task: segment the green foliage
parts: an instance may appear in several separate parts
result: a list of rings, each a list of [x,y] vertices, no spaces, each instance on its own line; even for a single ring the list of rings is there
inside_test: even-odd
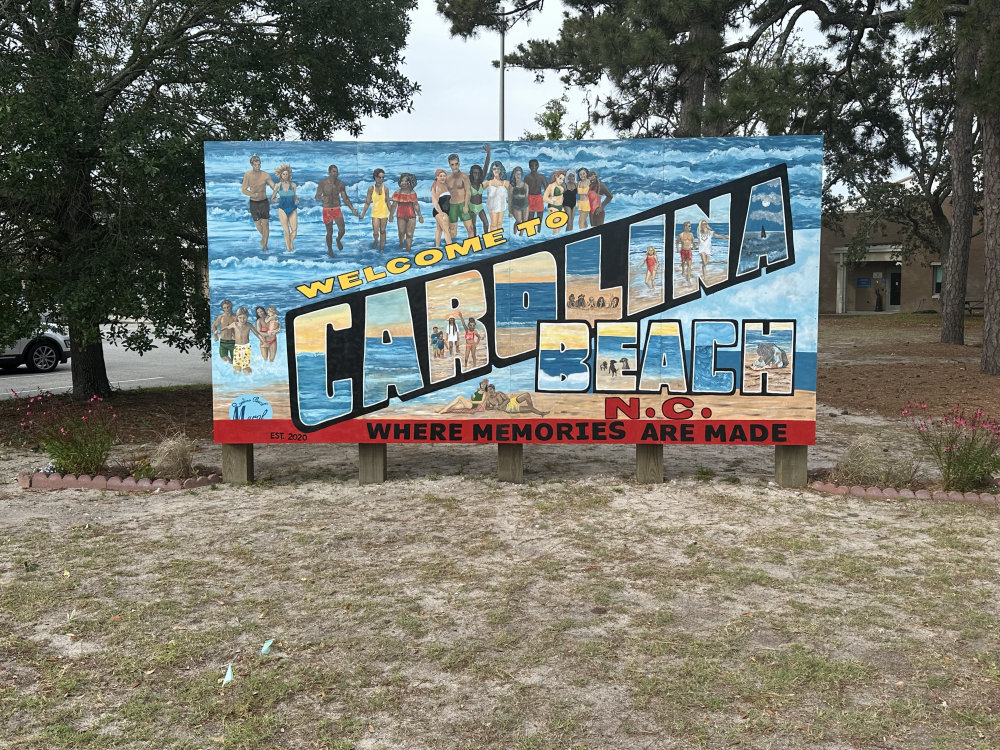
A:
[[[926,406],[922,404],[913,405],[908,403],[903,415],[912,417],[914,408],[919,410],[914,420],[921,440],[940,472],[943,489],[947,490],[968,491],[991,487],[994,473],[1000,472],[1000,421],[986,416],[981,409],[968,416],[962,408],[956,408],[952,414],[937,418],[923,416]]]
[[[156,472],[153,467],[151,457],[146,454],[133,453],[123,457],[118,461],[118,465],[124,475],[133,477],[137,479],[146,478],[152,479],[156,477]]]
[[[573,140],[583,139],[590,130],[590,124],[586,121],[568,124],[565,131],[563,127],[567,109],[568,96],[564,94],[561,98],[548,100],[542,111],[535,116],[535,122],[542,128],[542,132],[534,133],[526,131],[521,140],[533,141],[566,139]]]
[[[45,393],[30,398],[19,408],[20,424],[29,439],[35,441],[47,455],[53,470],[60,473],[85,474],[94,475],[101,471],[113,446],[117,443],[116,424],[116,413],[100,396],[93,396],[82,406],[75,405],[65,398]]]
[[[98,325],[111,323],[104,335],[142,353],[156,336],[181,349],[208,347],[208,310],[205,297],[206,250],[202,140],[273,139],[294,132],[304,138],[325,138],[341,128],[358,135],[362,116],[387,115],[407,106],[417,87],[398,70],[415,0],[377,0],[359,5],[311,0],[246,2],[242,0],[142,0],[132,3],[32,3],[4,2],[0,30],[0,128],[4,141],[0,172],[0,231],[6,244],[0,258],[0,343],[12,341],[36,325],[41,313],[68,327],[74,340],[74,390],[79,393],[108,392]],[[149,321],[136,328],[122,324],[127,320]]]

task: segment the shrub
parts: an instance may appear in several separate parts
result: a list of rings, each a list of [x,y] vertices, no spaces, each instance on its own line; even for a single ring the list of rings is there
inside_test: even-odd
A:
[[[831,473],[830,480],[838,484],[889,487],[905,487],[913,483],[917,473],[917,463],[910,458],[900,458],[892,456],[881,440],[869,435],[863,435],[855,440],[848,448]]]
[[[156,473],[152,465],[150,455],[142,453],[128,453],[120,458],[117,463],[119,468],[124,476],[131,476],[137,479],[147,478],[151,479],[155,478]]]
[[[956,408],[952,414],[938,418],[922,416],[922,410],[926,409],[926,404],[908,405],[903,411],[904,416],[913,416],[912,408],[920,409],[912,420],[917,427],[919,437],[940,472],[943,489],[947,490],[968,491],[992,486],[993,473],[1000,471],[1000,423],[994,418],[987,417],[981,409],[968,416],[962,408]]]
[[[57,397],[50,393],[44,393],[30,398],[19,411],[21,416],[20,425],[37,443],[46,454],[54,471],[61,473],[84,474],[97,474],[102,470],[112,447],[117,441],[115,411],[96,394],[83,405],[72,403],[67,397]]]
[[[194,475],[193,458],[198,446],[196,441],[188,437],[183,433],[179,433],[161,440],[152,458],[152,464],[158,472],[165,476],[180,478],[188,478]]]

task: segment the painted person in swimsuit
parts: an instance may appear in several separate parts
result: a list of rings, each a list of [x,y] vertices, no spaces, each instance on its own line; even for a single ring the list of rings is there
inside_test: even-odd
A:
[[[318,182],[315,199],[323,201],[323,210],[322,215],[326,230],[326,242],[329,257],[333,257],[333,224],[337,223],[338,235],[336,241],[338,250],[343,250],[342,240],[346,230],[341,208],[341,199],[357,217],[358,213],[347,194],[345,183],[339,179],[339,168],[335,165],[330,165],[328,169],[328,177]]]
[[[576,173],[571,169],[566,172],[565,182],[563,190],[563,209],[566,213],[568,218],[566,225],[567,232],[574,230],[574,222],[578,197],[578,184],[576,180]]]
[[[254,154],[250,159],[251,169],[245,172],[242,183],[241,192],[249,197],[249,209],[256,228],[261,236],[260,244],[264,253],[268,252],[269,224],[269,212],[270,206],[266,191],[267,187],[275,188],[275,184],[270,175],[261,169],[261,158]]]
[[[605,220],[605,211],[606,207],[613,199],[613,195],[610,190],[604,183],[600,181],[599,176],[596,170],[591,169],[589,172],[591,184],[591,189],[597,193],[600,203],[595,207],[592,201],[590,206],[591,216],[591,226],[599,226],[603,224]]]
[[[259,305],[254,307],[255,313],[255,320],[254,327],[259,333],[263,333],[267,331],[266,314],[266,307]],[[267,360],[267,351],[266,344],[262,338],[259,342],[260,352],[263,359]]]
[[[548,412],[539,410],[534,406],[531,394],[525,391],[508,394],[501,391],[496,391],[495,386],[491,384],[487,386],[484,401],[484,409],[492,411],[502,411],[509,414],[526,413],[532,413],[544,417]]]
[[[279,181],[272,192],[271,201],[278,204],[278,214],[284,233],[286,252],[294,253],[294,240],[297,234],[297,211],[298,201],[295,184],[292,180],[292,168],[286,163],[278,167],[274,172]]]
[[[443,169],[436,169],[435,174],[435,180],[431,188],[432,215],[435,220],[435,247],[441,247],[442,234],[446,243],[451,243],[453,238],[450,228],[449,218],[450,210],[450,195],[447,185],[447,179],[448,173]]]
[[[274,362],[277,350],[277,336],[281,329],[280,321],[278,316],[278,312],[275,306],[268,306],[266,310],[265,322],[265,327],[261,329],[261,343],[262,359]]]
[[[577,213],[579,214],[578,229],[586,229],[589,224],[590,216],[590,207],[588,195],[590,182],[589,170],[585,168],[578,168],[577,173],[578,180],[577,187]]]
[[[370,205],[372,209],[371,217],[373,241],[371,246],[372,250],[378,246],[378,252],[382,253],[386,244],[387,232],[387,225],[390,214],[390,200],[388,189],[384,184],[385,173],[384,169],[378,168],[373,171],[374,185],[370,186],[367,191],[365,203],[360,215],[362,220]]]
[[[707,275],[707,267],[711,257],[712,238],[724,239],[728,239],[730,235],[719,235],[713,230],[708,221],[703,219],[699,222],[698,231],[698,235],[699,251],[702,269],[701,275],[704,279]]]
[[[489,180],[485,183],[486,189],[486,204],[490,219],[489,231],[503,230],[504,218],[507,211],[511,190],[511,185],[507,180],[506,171],[500,161],[494,161],[490,167],[491,174]]]
[[[483,184],[491,154],[490,147],[484,144],[486,156],[483,166],[475,164],[469,169],[470,191],[470,212],[473,216],[472,221],[474,228],[477,216],[482,223],[484,234],[490,229],[484,197],[486,190]]]
[[[240,373],[247,374],[252,374],[251,359],[250,333],[260,340],[262,336],[249,321],[249,311],[244,307],[240,307],[237,311],[235,320],[227,326],[226,330],[232,331],[233,339],[235,343],[232,361],[234,374]]]
[[[529,209],[528,188],[523,179],[523,168],[517,165],[511,172],[510,185],[510,214],[514,220],[515,230],[518,234],[526,234],[526,230],[517,228],[519,224],[527,220],[529,216]]]
[[[396,219],[399,239],[399,248],[411,252],[413,239],[416,224],[419,219],[420,224],[424,222],[418,199],[414,189],[417,183],[417,177],[411,173],[402,173],[398,179],[397,183],[400,189],[393,193],[391,203],[389,220]]]
[[[462,396],[457,396],[447,405],[438,411],[438,413],[459,412],[475,412],[482,411],[485,407],[484,401],[487,390],[490,386],[488,379],[484,379],[479,382],[477,390],[473,393],[471,399],[467,399]]]
[[[475,319],[471,318],[466,322],[459,312],[465,331],[465,355],[463,363],[466,368],[474,368],[478,365],[477,350],[479,344],[483,337],[476,328],[477,324]]]
[[[454,317],[449,317],[446,323],[444,336],[448,347],[448,355],[452,357],[459,353],[458,351],[460,346],[459,340],[460,334],[458,324]],[[465,327],[463,317],[462,324],[462,330],[464,331]]]
[[[694,235],[691,231],[691,222],[686,220],[683,224],[683,231],[678,234],[675,243],[675,248],[679,254],[681,262],[681,269],[686,281],[690,283],[692,272],[693,249],[695,243],[695,239]]]
[[[543,199],[548,209],[549,214],[559,213],[563,212],[563,186],[565,179],[565,170],[557,169],[550,174],[549,183],[543,195]],[[553,228],[553,235],[557,235],[565,225],[559,226]]]
[[[442,334],[437,326],[433,326],[431,335],[430,336],[430,349],[431,357],[435,359],[439,357],[439,344],[442,340]]]
[[[523,178],[528,188],[529,212],[529,218],[536,218],[540,219],[544,218],[544,211],[545,207],[543,198],[543,194],[546,189],[548,182],[544,173],[539,173],[539,163],[537,159],[531,159],[529,162],[529,174]]]
[[[644,282],[649,289],[653,291],[655,284],[655,277],[656,271],[659,266],[659,261],[657,257],[655,247],[649,246],[646,251],[646,255],[637,267],[641,269],[644,265],[646,269]]]
[[[457,154],[450,154],[447,159],[452,172],[446,177],[445,184],[450,195],[449,226],[451,237],[456,238],[458,222],[462,222],[469,237],[473,237],[475,233],[474,217],[470,207],[471,189],[469,177],[461,171],[460,159]]]
[[[233,305],[232,301],[228,299],[224,299],[221,303],[222,313],[213,321],[211,329],[214,335],[214,339],[219,342],[218,352],[221,359],[226,362],[231,363],[235,344],[235,340],[230,338],[225,340],[220,338],[223,330],[228,329],[231,324],[236,321],[236,317],[233,313]]]

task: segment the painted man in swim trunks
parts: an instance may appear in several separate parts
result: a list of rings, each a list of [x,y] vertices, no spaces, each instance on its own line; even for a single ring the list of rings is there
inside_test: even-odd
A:
[[[269,210],[270,206],[266,192],[267,187],[275,188],[275,183],[269,174],[261,169],[261,161],[259,156],[253,155],[250,159],[251,169],[245,172],[242,183],[241,192],[249,197],[249,207],[251,216],[261,237],[261,244],[263,252],[268,252],[269,224]]]
[[[675,247],[679,252],[681,263],[681,268],[687,282],[691,281],[692,270],[693,250],[695,242],[695,237],[691,230],[691,221],[685,221],[683,225],[683,230],[678,236],[675,243]]]
[[[244,307],[240,307],[237,311],[235,320],[224,330],[231,330],[234,342],[234,349],[232,359],[233,373],[252,374],[251,364],[252,354],[250,343],[250,333],[263,342],[263,337],[249,321],[249,311]]]
[[[222,360],[226,362],[232,363],[232,359],[236,342],[234,338],[224,339],[220,339],[222,332],[230,327],[237,319],[233,312],[233,303],[228,299],[224,299],[221,304],[222,312],[213,322],[211,328],[215,340],[219,342],[218,352]]]
[[[328,171],[329,176],[318,183],[315,198],[323,201],[323,221],[326,227],[326,241],[329,256],[333,257],[332,245],[333,235],[333,225],[335,221],[338,228],[337,244],[338,250],[343,250],[342,239],[345,233],[345,224],[342,213],[341,204],[341,198],[357,217],[358,212],[353,205],[346,191],[345,183],[338,178],[339,172],[337,165],[330,165]]]
[[[470,211],[471,184],[468,176],[461,171],[460,159],[457,154],[452,154],[447,158],[452,172],[446,177],[445,186],[450,194],[449,227],[451,236],[455,239],[458,221],[462,221],[470,238],[475,236],[475,228],[474,217]]]
[[[548,185],[548,181],[545,174],[539,172],[539,163],[537,159],[532,159],[528,162],[530,171],[528,175],[524,176],[524,181],[528,188],[529,213],[528,218],[543,218],[545,211],[545,204],[543,198],[543,194]]]

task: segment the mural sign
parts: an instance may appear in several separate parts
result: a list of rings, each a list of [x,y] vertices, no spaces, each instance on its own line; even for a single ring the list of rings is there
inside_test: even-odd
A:
[[[785,138],[474,143],[360,143],[210,142],[205,145],[216,442],[582,442],[806,445],[814,442],[822,141],[814,136]]]

